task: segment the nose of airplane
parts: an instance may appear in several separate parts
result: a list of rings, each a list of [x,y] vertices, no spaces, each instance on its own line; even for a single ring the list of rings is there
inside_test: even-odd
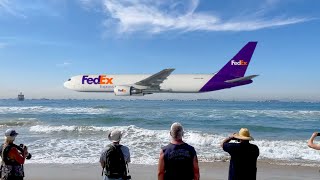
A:
[[[65,83],[64,81],[64,87],[68,89],[72,89],[73,87],[72,83],[70,81],[66,81]]]

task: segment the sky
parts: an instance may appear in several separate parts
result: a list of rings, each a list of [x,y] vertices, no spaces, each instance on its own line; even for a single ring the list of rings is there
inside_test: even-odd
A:
[[[225,1],[181,0],[38,0],[0,0],[0,98],[16,98],[19,92],[23,92],[27,98],[46,98],[117,99],[112,93],[85,93],[75,92],[64,88],[63,83],[72,76],[83,74],[153,74],[165,68],[175,68],[174,74],[201,73],[215,73],[241,49],[248,41],[259,41],[247,71],[246,75],[259,74],[252,84],[231,89],[199,94],[155,94],[136,98],[143,99],[198,99],[207,98],[227,100],[287,100],[320,101],[320,61],[319,57],[320,49],[319,45],[320,39],[320,1],[312,0],[231,0]]]

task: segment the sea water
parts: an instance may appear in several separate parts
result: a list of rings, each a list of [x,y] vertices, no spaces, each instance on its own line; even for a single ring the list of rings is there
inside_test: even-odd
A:
[[[307,141],[314,131],[320,131],[320,103],[296,102],[280,102],[276,101],[266,102],[249,102],[205,100],[187,101],[170,100],[162,101],[156,100],[152,101],[142,100],[27,100],[23,101],[11,100],[0,100],[0,133],[9,128],[14,128],[19,134],[16,139],[15,143],[22,143],[28,146],[29,152],[34,156],[26,163],[58,163],[67,164],[98,163],[101,151],[109,142],[107,138],[107,132],[113,129],[120,129],[123,133],[122,144],[127,145],[130,149],[132,164],[157,164],[160,148],[170,142],[169,128],[173,122],[180,122],[184,127],[185,133],[184,140],[196,149],[200,162],[226,161],[230,156],[220,148],[220,144],[223,139],[243,127],[248,128],[255,139],[252,143],[258,145],[260,152],[259,159],[279,163],[309,165],[320,164],[320,152],[307,147]],[[1,136],[1,142],[5,136]]]

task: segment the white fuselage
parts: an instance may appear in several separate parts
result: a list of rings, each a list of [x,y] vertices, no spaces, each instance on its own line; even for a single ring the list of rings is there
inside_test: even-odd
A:
[[[140,74],[142,75],[134,74],[129,75],[81,75],[75,76],[70,79],[64,83],[64,86],[69,89],[84,92],[114,92],[115,86],[128,86],[133,85],[131,86],[138,87],[134,84],[151,76],[151,74]],[[160,91],[156,91],[151,93],[162,92],[189,93],[194,93],[199,91],[215,74],[175,74],[173,75],[169,75],[166,80],[162,81],[164,82],[160,84]],[[98,76],[104,76],[101,78]],[[85,79],[82,77],[86,76]]]

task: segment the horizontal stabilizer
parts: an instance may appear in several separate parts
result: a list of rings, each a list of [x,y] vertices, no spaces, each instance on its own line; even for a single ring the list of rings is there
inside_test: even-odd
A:
[[[227,83],[232,83],[239,82],[243,81],[250,80],[258,76],[259,75],[249,75],[251,76],[247,76],[233,79],[224,81]]]

